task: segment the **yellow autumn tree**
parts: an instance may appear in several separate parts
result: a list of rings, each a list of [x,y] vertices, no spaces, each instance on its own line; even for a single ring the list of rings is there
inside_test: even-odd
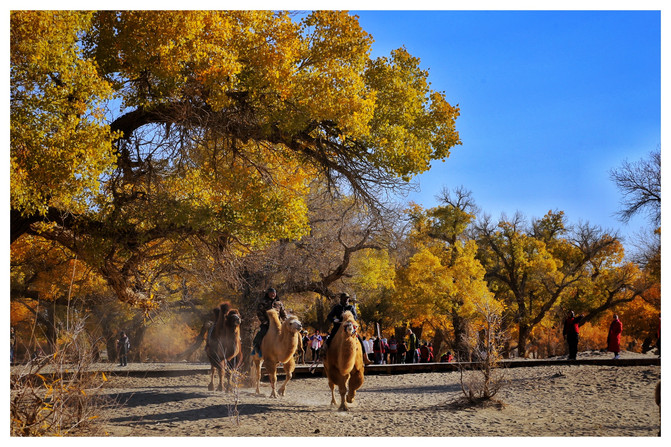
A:
[[[557,309],[561,306],[586,313],[583,323],[587,322],[621,302],[633,299],[638,294],[642,293],[646,286],[638,280],[633,265],[622,262],[623,249],[618,239],[597,227],[584,223],[568,229],[563,212],[551,211],[542,218],[533,220],[530,225],[519,213],[511,219],[502,217],[496,224],[486,217],[476,227],[479,250],[478,258],[485,269],[489,287],[506,306],[504,317],[504,329],[516,325],[519,357],[528,355],[528,342],[534,328],[539,327],[545,319],[555,315]]]
[[[404,309],[406,320],[417,326],[428,324],[434,328],[448,329],[452,332],[454,349],[459,349],[463,336],[468,330],[467,326],[474,311],[471,298],[489,294],[484,277],[484,270],[476,258],[477,248],[473,241],[463,242],[459,241],[454,248],[454,253],[447,257],[444,248],[434,247],[419,247],[417,252],[411,257],[407,265],[397,270],[396,301],[398,307]]]
[[[466,348],[464,343],[475,308],[472,300],[491,295],[484,279],[485,271],[476,257],[478,252],[476,243],[465,236],[465,230],[474,218],[475,206],[470,193],[462,188],[453,191],[443,190],[440,206],[425,211],[416,204],[407,211],[413,226],[407,238],[414,250],[407,262],[397,270],[397,298],[406,310],[410,321],[419,326],[423,323],[428,323],[432,326],[452,333],[452,348],[465,354]]]
[[[461,143],[454,123],[460,111],[447,102],[443,93],[430,90],[427,71],[402,47],[386,58],[370,59],[372,37],[360,27],[357,17],[342,11],[314,11],[295,21],[291,13],[270,11],[12,11],[10,18],[11,213],[13,241],[26,232],[59,242],[101,273],[122,300],[151,307],[151,268],[162,268],[161,258],[178,262],[182,253],[197,251],[204,256],[243,253],[282,238],[297,239],[308,232],[306,197],[311,179],[319,177],[334,190],[344,190],[379,207],[384,192],[403,188],[409,178],[428,169],[431,160],[447,158],[452,147]]]
[[[51,207],[81,213],[89,206],[88,201],[98,192],[102,174],[110,174],[116,158],[112,143],[114,136],[105,117],[104,104],[113,98],[113,87],[99,75],[95,60],[83,57],[79,47],[80,37],[90,26],[93,14],[89,12],[68,12],[48,13],[37,11],[26,11],[11,13],[10,40],[11,44],[10,59],[10,140],[11,210],[17,215],[45,215]],[[13,226],[12,232],[22,230]]]
[[[87,319],[81,316],[87,314],[82,309],[82,302],[85,297],[103,293],[105,289],[104,280],[85,263],[81,262],[71,253],[55,242],[32,236],[25,236],[16,241],[11,247],[10,256],[11,261],[10,280],[10,319],[12,326],[16,328],[22,345],[34,347],[35,339],[48,343],[49,348],[55,348],[59,334],[56,327],[62,327],[61,333],[67,333],[80,321]]]

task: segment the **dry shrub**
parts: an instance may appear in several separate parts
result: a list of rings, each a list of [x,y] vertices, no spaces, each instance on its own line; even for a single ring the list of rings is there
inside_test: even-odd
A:
[[[233,402],[227,405],[227,415],[235,419],[236,425],[240,426],[240,415],[239,411],[240,399],[240,390],[248,377],[241,370],[242,363],[239,363],[234,367],[229,366],[228,362],[225,362],[225,368],[230,369],[233,398]]]
[[[502,357],[499,352],[489,351],[482,351],[473,355],[471,366],[472,370],[466,370],[460,361],[460,381],[463,394],[468,401],[472,403],[481,403],[491,400],[505,384],[506,380],[505,372],[500,366],[500,361]]]
[[[503,386],[505,381],[505,375],[500,366],[505,339],[505,335],[501,328],[502,305],[489,294],[484,295],[473,300],[474,308],[473,326],[478,331],[467,331],[463,338],[464,344],[471,350],[471,371],[465,371],[461,361],[459,362],[460,372],[460,380],[462,391],[466,399],[472,403],[483,403],[491,400]]]
[[[91,371],[92,359],[90,347],[82,324],[74,329],[56,349],[53,354],[38,356],[19,373],[11,377],[10,404],[10,435],[15,436],[71,436],[96,434],[96,423],[104,407],[113,403],[99,392],[107,378],[103,374]]]

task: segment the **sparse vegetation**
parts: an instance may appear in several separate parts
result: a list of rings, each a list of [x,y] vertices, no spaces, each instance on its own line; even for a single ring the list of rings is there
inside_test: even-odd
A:
[[[499,364],[502,357],[501,353],[504,340],[504,335],[501,329],[501,317],[503,309],[500,303],[489,294],[485,294],[473,301],[474,307],[475,327],[478,331],[469,331],[463,336],[464,344],[470,349],[473,369],[465,372],[465,366],[460,363],[460,383],[463,394],[470,403],[481,403],[489,401],[495,396],[505,383],[505,375]]]
[[[64,340],[58,344],[54,353],[38,355],[27,366],[23,372],[11,377],[10,412],[10,435],[15,436],[71,436],[96,434],[96,424],[102,413],[102,408],[114,403],[98,393],[107,379],[103,373],[93,371],[90,367],[92,363],[91,346],[81,324],[65,334]]]

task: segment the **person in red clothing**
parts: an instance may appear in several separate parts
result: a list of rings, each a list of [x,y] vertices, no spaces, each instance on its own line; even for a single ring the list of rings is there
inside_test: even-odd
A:
[[[579,329],[580,323],[583,318],[582,314],[576,317],[574,311],[570,310],[568,316],[564,323],[563,334],[564,338],[567,340],[569,353],[568,358],[570,360],[576,360],[577,356],[578,343],[579,339]]]
[[[441,356],[440,361],[443,362],[451,362],[453,361],[453,357],[451,353],[451,352],[448,351]]]
[[[383,364],[384,362],[384,358],[383,356],[384,352],[384,348],[381,337],[376,337],[373,343],[373,347],[375,362],[375,364]]]
[[[608,335],[607,339],[608,351],[613,352],[614,354],[614,359],[618,359],[620,350],[620,342],[622,330],[623,326],[621,321],[619,320],[618,315],[614,315],[613,320],[610,326]]]
[[[433,360],[433,355],[432,348],[429,346],[427,342],[423,342],[423,343],[420,348],[420,363],[425,363],[432,362]]]

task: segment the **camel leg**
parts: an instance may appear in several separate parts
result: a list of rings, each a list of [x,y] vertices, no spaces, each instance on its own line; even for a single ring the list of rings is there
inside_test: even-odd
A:
[[[231,392],[232,390],[232,383],[231,385],[233,371],[233,367],[234,361],[226,361],[224,367],[225,365],[225,378],[226,382],[225,391],[227,392]]]
[[[254,358],[253,361],[254,365],[253,363],[254,380],[256,387],[256,391],[255,389],[256,394],[260,394],[260,380],[261,372],[260,359]]]
[[[364,375],[363,370],[355,370],[350,374],[350,379],[348,385],[349,391],[348,389],[347,402],[352,404],[355,398],[356,392],[363,384]]]
[[[279,395],[284,396],[287,384],[291,379],[293,373],[295,369],[295,361],[293,357],[286,363],[284,363],[283,368],[285,372],[286,377],[284,382],[278,391]]]
[[[219,381],[217,389],[217,391],[223,391],[223,377],[224,373],[223,368],[225,368],[226,367],[220,364],[220,366],[218,369],[218,375]]]
[[[208,384],[208,389],[209,391],[213,391],[214,389],[214,378],[215,368],[213,367],[211,367],[210,376],[211,379],[209,385]]]
[[[338,411],[350,411],[346,404],[347,384],[349,379],[349,375],[344,375],[346,376],[341,377],[338,384],[339,391],[341,399],[341,403]]]
[[[277,378],[276,374],[277,366],[274,362],[264,362],[264,366],[267,371],[271,388],[271,393],[269,397],[273,398],[277,398],[276,387]]]
[[[336,405],[337,403],[335,399],[335,383],[329,380],[329,386],[331,390],[331,397],[332,397],[330,405]]]
[[[341,403],[339,407],[339,411],[349,411],[349,409],[347,406],[346,402],[346,398],[347,388],[343,385],[339,385],[339,390],[341,401]]]

